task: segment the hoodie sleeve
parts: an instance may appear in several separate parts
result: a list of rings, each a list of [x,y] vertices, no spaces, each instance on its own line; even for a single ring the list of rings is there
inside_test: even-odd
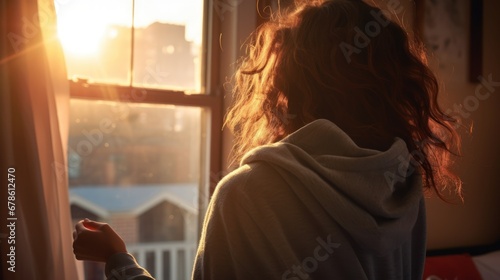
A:
[[[109,258],[106,263],[105,272],[107,280],[154,280],[154,278],[143,268],[138,264],[133,256],[129,254],[125,253],[117,253]]]

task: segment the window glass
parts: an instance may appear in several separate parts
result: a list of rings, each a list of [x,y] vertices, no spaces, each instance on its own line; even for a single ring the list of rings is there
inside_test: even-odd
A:
[[[132,0],[109,0],[105,1],[95,0],[71,0],[69,1],[55,1],[57,14],[59,38],[64,50],[68,76],[71,79],[77,78],[84,79],[94,82],[126,85],[130,84],[131,46]]]
[[[206,132],[202,127],[209,110],[201,107],[186,107],[169,104],[153,104],[72,99],[70,109],[71,118],[68,146],[68,174],[71,211],[74,224],[85,217],[108,223],[123,237],[129,251],[157,279],[189,279],[196,249],[199,219],[198,199],[203,165],[202,147],[206,147]],[[67,66],[68,78],[110,85],[107,90],[114,91],[114,85],[181,91],[188,93],[202,93],[202,54],[203,0],[166,1],[154,0],[55,0],[59,38],[62,44]],[[102,263],[84,262],[85,279],[103,279],[104,267]]]
[[[68,75],[70,79],[86,79],[92,82],[176,90],[192,93],[199,93],[202,87],[201,82],[202,61],[201,56],[203,17],[203,0],[166,1],[162,0],[73,0],[69,1],[55,1],[58,15],[58,34],[64,49],[67,63]]]
[[[72,215],[75,223],[85,217],[109,223],[123,238],[130,252],[135,256],[139,263],[149,269],[156,279],[187,279],[193,264],[197,238],[198,204],[198,186],[200,170],[200,149],[202,108],[165,105],[148,105],[132,103],[104,102],[73,99],[71,103],[71,120],[68,148],[68,170],[70,189],[70,200]],[[86,279],[101,279],[95,277],[103,275],[102,266],[88,262],[86,266]]]
[[[135,31],[134,38],[134,73],[133,82],[134,86],[175,89],[187,91],[191,93],[199,92],[201,87],[201,54],[202,34],[203,0],[166,1],[162,0],[136,0],[134,20]]]

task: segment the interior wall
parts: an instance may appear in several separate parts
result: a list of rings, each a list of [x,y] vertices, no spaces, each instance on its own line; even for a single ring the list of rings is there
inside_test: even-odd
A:
[[[483,76],[486,80],[497,81],[486,84],[478,82],[472,83],[468,81],[468,44],[466,53],[460,58],[447,58],[449,63],[448,67],[440,67],[437,61],[444,58],[435,57],[432,61],[432,65],[442,82],[444,87],[442,102],[444,108],[449,109],[466,124],[472,126],[472,133],[467,133],[465,129],[461,129],[462,141],[462,155],[456,162],[456,170],[463,181],[464,203],[456,205],[445,203],[435,197],[427,200],[428,230],[428,247],[431,249],[490,244],[500,240],[500,185],[498,177],[500,170],[500,145],[498,145],[500,122],[500,39],[498,28],[500,22],[496,13],[500,8],[500,2],[495,0],[484,0],[483,21]],[[466,6],[468,1],[457,1]],[[460,111],[455,109],[457,105],[462,105]]]
[[[483,59],[482,77],[492,81],[483,85],[480,78],[475,82],[469,82],[469,49],[470,3],[475,0],[454,2],[463,5],[464,30],[456,34],[461,48],[458,53],[442,52],[431,52],[429,63],[439,80],[441,89],[440,104],[445,111],[460,119],[464,126],[459,129],[462,140],[462,155],[455,160],[455,170],[463,181],[464,202],[448,203],[441,200],[435,195],[426,198],[428,235],[427,246],[430,250],[491,244],[500,241],[500,184],[497,178],[500,173],[500,146],[498,142],[500,123],[500,35],[498,31],[500,20],[496,13],[500,8],[500,1],[492,0],[483,0]],[[382,6],[400,6],[397,15],[410,32],[415,30],[415,2],[428,0],[374,0]],[[445,28],[435,34],[446,37],[451,31]],[[451,0],[432,1],[442,6],[452,2]],[[438,12],[434,15],[439,19],[445,16]],[[437,24],[447,24],[438,20]],[[473,128],[471,134],[469,128]]]
[[[221,23],[220,46],[220,51],[221,79],[220,83],[225,85],[221,90],[224,95],[224,101],[223,105],[226,111],[230,107],[232,100],[232,95],[231,91],[232,87],[230,81],[234,74],[237,64],[237,60],[245,54],[245,43],[251,34],[256,28],[258,23],[257,20],[258,18],[255,1],[235,0],[232,5],[230,9],[222,10],[224,14],[216,13]],[[222,158],[223,175],[225,175],[233,169],[235,163],[231,160],[230,155],[233,145],[233,136],[227,128],[224,128],[223,133]]]

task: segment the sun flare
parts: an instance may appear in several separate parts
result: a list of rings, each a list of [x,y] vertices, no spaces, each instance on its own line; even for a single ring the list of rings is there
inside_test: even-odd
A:
[[[82,57],[95,55],[99,52],[103,36],[108,24],[102,21],[95,19],[90,19],[77,14],[73,14],[60,19],[58,26],[58,35],[64,50],[69,54]]]

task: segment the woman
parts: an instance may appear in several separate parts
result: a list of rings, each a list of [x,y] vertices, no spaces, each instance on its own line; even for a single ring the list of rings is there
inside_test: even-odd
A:
[[[296,9],[270,21],[257,30],[235,77],[235,103],[227,116],[226,123],[237,137],[233,155],[241,166],[220,182],[211,200],[205,221],[193,271],[193,279],[421,279],[425,254],[425,214],[423,191],[434,190],[439,196],[443,186],[453,187],[460,195],[460,180],[449,171],[449,157],[458,147],[458,138],[453,126],[454,120],[443,112],[437,104],[438,86],[434,75],[426,65],[424,52],[419,43],[409,39],[407,34],[398,24],[387,19],[381,11],[360,1],[335,0],[331,1],[311,1],[297,5]],[[119,276],[141,276],[133,279],[152,279],[129,255],[121,238],[106,224],[85,220],[76,225],[74,251],[77,259],[105,261],[108,279],[127,279]]]

